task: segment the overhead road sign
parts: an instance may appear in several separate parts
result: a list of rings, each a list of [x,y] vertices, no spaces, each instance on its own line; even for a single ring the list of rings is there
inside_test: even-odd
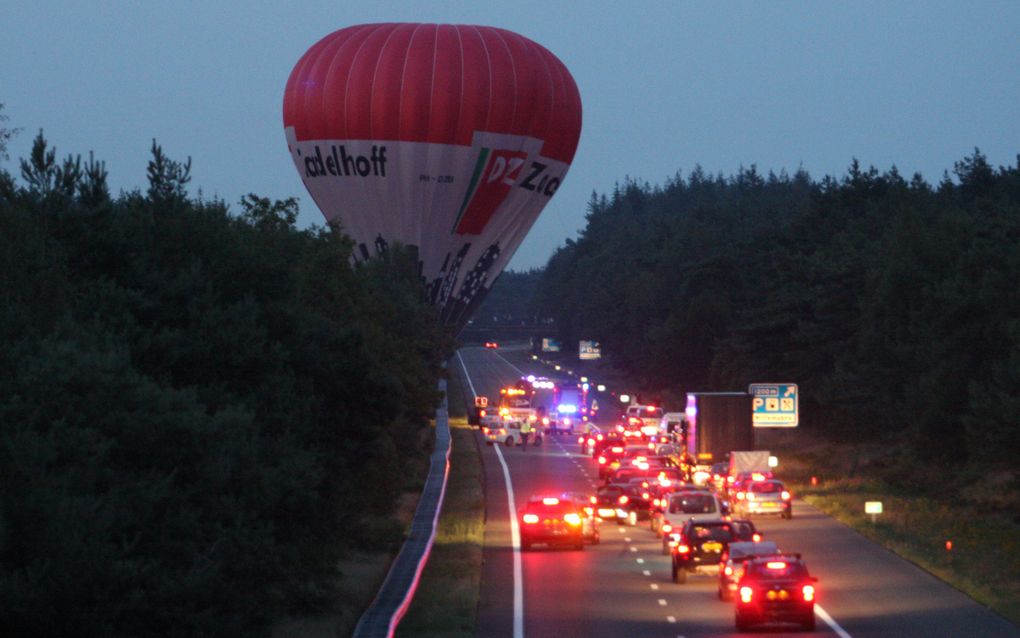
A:
[[[752,422],[755,427],[797,427],[799,423],[799,394],[798,385],[793,383],[758,383],[749,385],[748,393],[752,396]]]

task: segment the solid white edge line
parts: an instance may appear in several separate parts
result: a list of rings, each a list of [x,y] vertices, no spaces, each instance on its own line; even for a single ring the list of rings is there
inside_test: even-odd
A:
[[[494,446],[497,456],[502,466],[508,497],[508,507],[510,520],[513,555],[514,592],[513,599],[513,638],[523,638],[523,585],[522,562],[520,544],[520,531],[515,508],[515,499],[508,467],[498,446]]]
[[[841,638],[852,638],[852,636],[847,632],[819,605],[815,604],[814,608],[816,614]]]
[[[502,467],[508,495],[508,506],[511,530],[511,541],[513,552],[514,599],[513,604],[513,638],[523,638],[523,586],[522,563],[520,548],[520,531],[516,513],[514,493],[508,467],[502,455],[499,445],[495,445],[494,448],[498,459]],[[473,396],[477,397],[477,393],[458,349],[457,355]],[[512,367],[517,368],[508,363]]]

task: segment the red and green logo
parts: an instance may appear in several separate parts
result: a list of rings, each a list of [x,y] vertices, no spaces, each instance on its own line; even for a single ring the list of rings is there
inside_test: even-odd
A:
[[[480,235],[498,208],[504,201],[519,177],[527,157],[527,153],[519,151],[484,149],[480,153],[468,189],[454,225],[452,232],[459,235]]]

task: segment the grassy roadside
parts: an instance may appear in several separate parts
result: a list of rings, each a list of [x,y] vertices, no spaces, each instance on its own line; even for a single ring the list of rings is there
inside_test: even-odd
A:
[[[448,390],[452,444],[448,482],[438,529],[433,548],[411,607],[395,633],[399,638],[436,637],[468,637],[474,635],[481,573],[482,548],[484,537],[484,504],[482,486],[484,475],[473,429],[467,425],[460,381],[457,369],[452,369]]]
[[[950,502],[906,492],[884,482],[860,459],[875,451],[859,446],[844,446],[815,442],[795,447],[775,438],[758,446],[770,449],[780,458],[780,474],[799,497],[862,534],[922,568],[1015,623],[1020,624],[1020,524],[1010,513],[981,508],[958,499]],[[882,501],[883,511],[874,524],[864,512],[865,501]],[[811,475],[818,477],[817,485],[811,485]],[[947,549],[946,541],[952,541],[952,550]]]

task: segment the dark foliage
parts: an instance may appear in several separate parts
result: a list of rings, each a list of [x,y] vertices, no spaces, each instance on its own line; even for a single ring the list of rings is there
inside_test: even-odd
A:
[[[336,563],[349,549],[396,542],[390,518],[401,491],[421,477],[408,475],[408,462],[426,456],[421,434],[437,403],[436,383],[451,349],[402,250],[394,248],[388,261],[351,269],[350,244],[337,229],[296,229],[297,203],[246,196],[236,216],[221,202],[190,201],[185,190],[191,165],[168,159],[154,141],[147,197],[135,192],[110,199],[103,162],[69,159],[60,164],[40,132],[29,160],[21,163],[25,187],[0,170],[0,328],[0,551],[0,634],[16,636],[265,636],[272,621],[283,614],[327,607],[341,582]]]
[[[933,189],[919,175],[906,182],[894,168],[883,174],[853,162],[844,178],[814,181],[805,173],[760,176],[753,167],[729,178],[706,176],[700,169],[658,187],[627,181],[608,196],[592,195],[585,229],[549,260],[537,296],[537,312],[554,316],[565,341],[597,335],[611,360],[653,390],[742,390],[749,382],[796,381],[802,386],[804,425],[845,441],[891,433],[905,443],[909,457],[930,463],[967,462],[1018,469],[1020,441],[1015,425],[1020,388],[1020,166],[993,168],[979,151],[955,164],[955,175]]]

